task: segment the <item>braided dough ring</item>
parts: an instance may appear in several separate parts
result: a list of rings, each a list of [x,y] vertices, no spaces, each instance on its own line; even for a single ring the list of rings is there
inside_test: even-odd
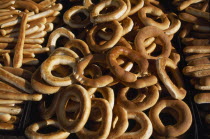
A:
[[[129,87],[122,88],[118,93],[117,99],[117,103],[127,110],[128,111],[134,111],[138,112],[139,111],[143,111],[147,109],[148,109],[154,105],[155,105],[159,98],[159,92],[157,87],[153,85],[154,86],[148,87],[148,89],[145,94],[144,92],[142,95],[143,95],[146,97],[142,100],[144,101],[139,101],[138,98],[133,100],[129,100],[126,96],[127,93],[129,89]],[[141,92],[140,92],[138,93],[143,93]]]
[[[70,133],[60,130],[59,130],[55,132],[53,132],[46,134],[39,133],[37,132],[40,128],[51,125],[59,128],[60,129],[60,126],[58,122],[54,120],[50,119],[48,120],[36,123],[33,124],[26,128],[25,133],[25,135],[29,138],[41,138],[45,139],[49,138],[52,139],[56,139],[67,138],[70,134]]]
[[[152,26],[148,26],[146,27],[145,27],[139,30],[139,31],[135,38],[135,42],[133,43],[135,43],[134,47],[135,45],[135,50],[137,50],[140,54],[148,59],[158,59],[160,57],[169,57],[170,55],[172,46],[170,40],[169,41],[168,37],[163,31],[156,27]],[[144,46],[145,46],[144,43],[147,38],[151,38],[149,37],[157,37],[161,41],[163,45],[162,46],[162,53],[158,56],[152,56],[148,55]]]
[[[160,100],[156,105],[151,108],[149,112],[149,117],[153,125],[154,130],[160,135],[162,136],[175,137],[184,134],[190,127],[192,123],[192,115],[190,110],[187,104],[180,100]],[[179,117],[177,123],[174,125],[172,125],[164,126],[159,117],[160,112],[167,107],[169,107],[177,111]],[[174,116],[173,114],[172,116]]]
[[[100,54],[95,54],[93,55],[89,55],[85,57],[79,61],[74,69],[74,72],[73,72],[75,79],[85,86],[94,87],[98,88],[99,87],[103,87],[113,82],[114,80],[112,76],[108,75],[104,75],[97,78],[91,79],[93,78],[88,78],[83,75],[83,73],[88,64],[92,63],[97,62],[101,63],[106,64],[105,56]]]
[[[87,121],[90,114],[91,105],[91,101],[89,96],[87,92],[83,87],[79,85],[73,84],[64,89],[61,94],[60,101],[57,106],[56,113],[58,121],[61,125],[63,129],[71,133],[77,132],[81,130],[84,126]],[[72,120],[69,120],[67,117],[65,110],[65,106],[70,98],[73,97],[73,96],[80,100],[80,105],[79,114],[78,114],[76,119]]]
[[[101,126],[99,127],[97,131],[89,131],[88,129],[84,128],[80,130],[80,131],[76,133],[79,137],[79,138],[88,139],[93,138],[98,139],[102,139],[102,138],[104,139],[108,137],[111,127],[112,119],[112,110],[109,103],[104,99],[96,98],[92,98],[92,107],[94,107],[99,108],[102,116]]]
[[[145,72],[147,69],[149,64],[148,63],[147,59],[146,59],[138,53],[135,51],[131,49],[121,46],[117,46],[112,49],[111,49],[107,55],[107,62],[109,66],[112,73],[119,79],[126,82],[133,82],[137,80],[137,75],[133,73],[129,72],[125,70],[121,67],[119,65],[117,61],[117,58],[121,55],[123,55],[127,57],[133,61],[135,61],[138,65],[140,69],[139,68],[139,72],[140,74]]]
[[[107,22],[111,21],[116,20],[122,16],[123,16],[123,15],[126,11],[127,7],[126,3],[122,0],[107,0],[99,2],[96,6],[95,4],[90,14],[90,19],[92,23],[100,23]],[[105,8],[110,6],[114,6],[117,7],[115,11],[104,14],[100,14],[100,10],[101,11]]]
[[[183,99],[186,95],[186,89],[185,91],[184,87],[183,78],[182,80],[181,75],[178,68],[174,62],[170,59],[164,58],[158,58],[156,62],[156,67],[158,75],[160,79],[167,89],[169,93],[170,93],[173,98],[178,99]],[[177,85],[175,85],[169,77],[166,72],[166,67],[168,67],[176,81]]]
[[[136,131],[132,131],[127,133],[126,132],[117,139],[120,139],[131,138],[146,139],[150,138],[151,134],[152,136],[153,129],[152,124],[150,120],[145,113],[141,112],[128,112],[128,119],[133,119],[141,125],[141,128],[140,129]]]
[[[90,15],[88,9],[84,6],[74,6],[68,10],[64,13],[63,18],[64,22],[70,26],[72,28],[84,28],[90,24],[90,18],[89,20]],[[83,20],[78,22],[79,21],[74,21],[71,17],[76,14],[78,13],[82,13],[87,17]]]
[[[44,80],[51,85],[56,86],[67,86],[71,84],[72,84],[73,80],[73,76],[72,74],[63,78],[59,77],[53,76],[51,72],[53,68],[53,66],[61,64],[63,65],[67,65],[73,68],[73,70],[75,66],[75,62],[76,62],[74,58],[69,56],[63,55],[57,55],[55,56],[51,56],[46,60],[42,63],[40,71],[41,71],[41,75]]]
[[[114,20],[113,22],[105,23],[98,25],[95,26],[91,29],[90,30],[87,35],[87,42],[91,50],[97,52],[105,51],[113,47],[120,39],[123,33],[123,29],[119,22]],[[102,45],[100,45],[96,44],[96,42],[95,37],[98,31],[104,28],[109,28],[113,30],[112,36],[111,39],[106,42]]]

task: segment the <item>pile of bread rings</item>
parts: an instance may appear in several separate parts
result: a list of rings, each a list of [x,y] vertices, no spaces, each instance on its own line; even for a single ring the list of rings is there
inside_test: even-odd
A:
[[[35,1],[29,0],[1,0],[0,3],[0,129],[7,130],[14,130],[18,125],[21,118],[24,112],[24,101],[40,101],[42,98],[42,94],[35,93],[35,92],[31,85],[31,80],[34,69],[36,69],[35,66],[39,64],[39,60],[37,56],[39,54],[45,53],[49,51],[49,48],[45,47],[41,47],[44,41],[47,33],[53,30],[55,24],[58,20],[59,11],[62,9],[62,4],[56,4],[54,0]]]
[[[190,109],[186,103],[182,101],[185,97],[186,93],[180,72],[177,66],[180,56],[172,45],[171,40],[174,34],[179,30],[181,23],[175,13],[166,13],[158,1],[152,0],[140,0],[136,1],[122,0],[110,0],[95,2],[85,0],[83,1],[70,1],[72,7],[66,11],[63,16],[63,20],[66,25],[55,30],[50,34],[47,45],[49,49],[48,57],[33,74],[31,80],[31,85],[35,91],[45,95],[46,99],[42,99],[40,105],[41,116],[43,121],[33,124],[26,128],[25,135],[29,138],[66,138],[71,134],[76,133],[77,137],[82,138],[146,138],[153,136],[157,138],[177,137],[183,135],[190,127],[192,123],[192,115]],[[175,120],[177,124],[168,125],[164,125],[162,119],[158,116],[164,113],[171,115]],[[37,132],[39,129],[51,125],[57,127],[58,131],[45,134]],[[46,103],[47,95],[53,96],[51,103],[47,108]],[[63,47],[56,47],[61,45],[56,42],[61,37],[66,37],[62,39]],[[135,120],[135,126],[131,129],[129,119]]]
[[[178,10],[181,11],[179,15],[179,17],[182,21],[183,26],[179,34],[182,44],[184,44],[184,48],[183,51],[185,55],[185,60],[187,64],[187,66],[185,66],[183,70],[183,74],[190,77],[191,79],[190,81],[194,88],[200,91],[193,91],[196,92],[194,98],[195,103],[205,105],[206,103],[208,108],[209,107],[208,103],[210,103],[210,93],[208,92],[210,89],[210,65],[209,67],[210,61],[210,25],[209,27],[210,22],[209,1],[201,0],[197,0],[199,1],[193,0],[185,1],[180,3],[180,2],[174,0],[173,4],[177,6]],[[201,115],[201,119],[205,119],[203,123],[203,125],[210,125],[210,111],[209,109],[205,111],[200,110],[200,113],[204,112],[204,114],[198,114]],[[208,130],[210,129],[209,127]]]

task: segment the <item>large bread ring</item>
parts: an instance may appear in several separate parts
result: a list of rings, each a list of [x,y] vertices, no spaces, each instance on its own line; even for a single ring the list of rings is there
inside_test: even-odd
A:
[[[49,139],[60,139],[66,138],[71,134],[69,133],[61,130],[55,131],[57,132],[53,132],[46,134],[38,133],[37,131],[41,128],[47,126],[52,125],[56,127],[60,128],[60,126],[58,122],[54,120],[49,119],[49,120],[44,121],[36,123],[33,124],[26,128],[25,133],[26,136],[31,139],[38,138],[47,139],[51,138]]]
[[[156,59],[160,57],[169,57],[170,55],[172,46],[170,40],[169,41],[168,37],[163,31],[156,27],[152,26],[148,26],[146,27],[145,27],[139,30],[139,31],[135,38],[135,42],[133,43],[135,43],[134,47],[135,45],[135,50],[137,50],[140,54],[148,59]],[[156,37],[161,40],[162,44],[163,42],[162,49],[162,53],[158,56],[152,56],[148,55],[144,46],[144,43],[147,38],[151,38],[149,37]]]
[[[62,91],[60,99],[60,103],[57,104],[57,106],[56,113],[58,122],[59,122],[63,129],[71,133],[74,133],[80,131],[84,126],[88,119],[90,113],[91,105],[91,101],[89,96],[87,92],[83,87],[79,85],[74,84],[69,86],[63,90]],[[80,106],[79,113],[76,119],[74,120],[69,120],[67,117],[65,109],[65,105],[66,105],[68,101],[72,96],[73,96],[80,100]]]
[[[174,62],[170,59],[166,58],[158,58],[156,62],[156,67],[158,75],[160,79],[167,89],[169,93],[170,93],[173,98],[178,99],[183,99],[186,95],[187,92],[186,91],[184,88],[184,85],[183,80],[181,76],[181,74],[178,68]],[[178,85],[175,85],[167,74],[166,71],[166,66],[170,70],[177,84]]]
[[[42,63],[40,71],[41,71],[41,75],[44,80],[51,85],[56,86],[67,86],[73,83],[73,75],[70,75],[63,78],[59,77],[53,76],[51,72],[53,68],[53,66],[60,64],[67,65],[73,68],[74,70],[76,60],[72,57],[64,55],[58,55],[54,56],[51,56]]]
[[[104,99],[96,98],[92,98],[92,107],[94,107],[99,108],[102,116],[102,119],[100,129],[99,127],[97,131],[89,131],[88,129],[84,128],[80,130],[80,131],[76,133],[79,137],[79,138],[86,139],[94,138],[95,139],[104,139],[108,137],[111,127],[112,119],[112,112],[109,102]]]
[[[138,75],[135,74],[127,71],[125,70],[121,67],[119,65],[117,62],[117,58],[121,55],[125,56],[134,61],[138,64],[140,74],[145,72],[147,69],[149,64],[148,63],[147,59],[146,59],[138,53],[135,51],[131,49],[121,46],[117,46],[112,49],[111,49],[107,55],[107,62],[109,66],[112,73],[119,79],[126,82],[133,82],[137,80]]]
[[[183,134],[184,133],[189,129],[192,123],[192,115],[190,110],[187,104],[180,100],[166,100],[162,99],[164,100],[160,100],[155,106],[150,109],[149,113],[149,117],[153,125],[154,130],[160,135],[162,136],[175,137],[176,137]],[[169,107],[177,111],[179,117],[177,123],[174,125],[172,125],[164,126],[159,117],[160,112],[167,107]],[[172,116],[174,116],[173,114]]]
[[[118,93],[117,99],[117,103],[127,110],[128,112],[130,111],[134,111],[138,112],[139,111],[143,111],[150,108],[151,107],[155,105],[159,98],[159,93],[158,88],[154,85],[150,87],[149,86],[147,90],[146,89],[146,93],[139,92],[137,93],[142,93],[144,95],[146,95],[144,99],[142,101],[138,100],[138,97],[137,99],[129,100],[126,96],[128,92],[129,88],[130,87],[125,87],[121,89]]]

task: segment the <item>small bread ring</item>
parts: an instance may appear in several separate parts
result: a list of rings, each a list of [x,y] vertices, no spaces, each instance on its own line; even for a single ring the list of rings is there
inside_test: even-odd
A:
[[[112,49],[111,49],[107,55],[107,61],[111,71],[117,78],[123,81],[128,82],[133,82],[137,80],[137,76],[139,76],[135,74],[125,70],[121,67],[119,65],[117,62],[117,58],[121,55],[125,56],[134,61],[138,64],[139,68],[139,72],[140,74],[145,72],[147,70],[148,66],[148,62],[145,58],[135,51],[131,49],[121,46],[117,46]]]
[[[152,26],[149,26],[145,27],[139,30],[139,31],[135,38],[135,50],[136,50],[142,55],[148,59],[158,59],[160,57],[169,57],[170,55],[172,46],[170,41],[166,35],[165,35],[163,31],[156,27]],[[151,38],[149,37],[156,37],[161,40],[162,44],[163,49],[162,47],[162,53],[158,56],[151,56],[146,53],[146,50],[144,46],[144,43],[147,38]]]
[[[75,79],[81,83],[82,84],[86,86],[93,87],[103,87],[113,82],[114,80],[112,76],[108,75],[104,75],[97,78],[92,79],[90,78],[85,77],[83,74],[84,71],[88,64],[91,63],[97,62],[101,63],[106,64],[105,56],[100,54],[96,54],[92,55],[88,55],[79,61],[74,69],[74,72],[73,72]]]
[[[57,105],[58,105],[60,96],[61,93],[56,93],[53,97],[53,99],[49,107],[47,108],[46,109],[45,102],[43,99],[40,103],[40,107],[41,117],[46,120],[52,118],[53,115],[55,114]]]
[[[71,84],[72,84],[73,80],[73,76],[72,74],[63,78],[53,76],[51,72],[53,68],[54,65],[62,64],[67,65],[73,68],[74,70],[75,64],[75,59],[69,56],[61,55],[55,55],[57,56],[52,56],[50,57],[42,63],[40,71],[41,71],[41,76],[45,81],[51,85],[56,86],[67,86]]]
[[[79,85],[74,84],[69,86],[63,90],[62,91],[60,99],[60,103],[58,103],[56,111],[57,118],[63,129],[71,133],[77,132],[81,130],[84,126],[88,119],[90,113],[91,105],[91,101],[86,89]],[[79,113],[76,119],[75,120],[71,120],[67,119],[67,116],[65,110],[65,105],[66,105],[68,101],[68,100],[73,96],[80,100],[80,106]]]
[[[126,96],[127,92],[128,94],[129,87],[122,88],[118,93],[117,99],[117,103],[127,110],[128,111],[134,111],[138,112],[139,111],[143,111],[147,109],[148,109],[154,105],[155,105],[158,100],[159,96],[159,92],[157,87],[153,85],[154,86],[148,87],[148,89],[144,95],[146,95],[146,98],[143,99],[143,101],[137,101],[136,99],[132,100],[128,100],[128,98]],[[139,93],[141,93],[140,91]]]
[[[67,24],[72,28],[84,28],[90,24],[90,14],[88,10],[85,6],[74,6],[68,10],[64,13],[63,18],[64,22]],[[82,13],[87,17],[83,20],[81,21],[76,21],[72,19],[72,15],[73,16],[78,13]]]
[[[176,137],[185,133],[190,127],[192,123],[192,115],[190,110],[187,104],[184,102],[180,100],[168,100],[165,99],[161,100],[154,106],[150,109],[149,113],[149,117],[153,125],[154,130],[160,135],[163,136]],[[169,107],[177,111],[179,117],[177,123],[174,125],[172,125],[164,126],[159,117],[160,112],[167,107]]]
[[[128,127],[128,122],[127,111],[125,109],[118,105],[115,105],[113,111],[112,127],[109,134],[108,139],[111,139],[116,138],[120,136],[125,132]],[[117,121],[115,124],[115,120],[114,117],[117,117]]]
[[[62,27],[60,28],[59,28],[55,30],[50,34],[47,45],[48,46],[45,46],[50,48],[50,52],[51,52],[55,49],[56,45],[56,42],[59,37],[64,36],[71,40],[72,39],[76,38],[75,37],[73,33],[67,29]]]
[[[158,75],[160,79],[167,89],[169,93],[170,93],[173,98],[178,99],[183,99],[186,95],[186,90],[184,89],[184,85],[183,80],[180,73],[178,68],[175,64],[171,59],[163,58],[158,58],[156,62],[156,67]],[[166,67],[168,67],[172,74],[175,79],[177,86],[175,85],[167,74],[166,71]]]
[[[126,3],[122,0],[107,0],[99,2],[96,6],[95,4],[90,14],[90,19],[92,23],[98,23],[109,22],[115,20],[116,20],[122,16],[123,16],[123,15],[126,11],[127,7]],[[110,6],[114,6],[118,8],[112,12],[111,12],[104,14],[100,14],[100,10],[101,11],[105,8]]]
[[[67,48],[71,48],[69,49],[73,48],[76,48],[80,50],[84,56],[85,56],[91,53],[87,44],[83,41],[79,39],[74,39],[70,40],[66,43],[64,47]]]
[[[180,21],[175,13],[170,13],[169,12],[168,17],[171,22],[171,23],[168,29],[164,30],[164,32],[168,35],[174,34],[179,30],[181,26],[181,22]]]
[[[152,136],[153,129],[152,124],[150,120],[145,113],[141,112],[128,112],[128,119],[133,119],[141,125],[141,128],[136,131],[132,131],[127,133],[126,132],[119,137],[119,139],[131,138],[146,139],[150,138],[151,134]]]
[[[112,111],[109,103],[105,99],[97,98],[92,98],[92,105],[91,107],[95,108],[99,108],[102,116],[101,126],[96,130],[98,131],[89,131],[88,129],[84,128],[80,130],[80,131],[76,133],[79,137],[79,138],[88,139],[93,138],[98,139],[102,139],[102,138],[104,139],[108,137],[111,127],[112,119]]]
[[[139,9],[138,15],[142,23],[146,26],[155,26],[162,30],[165,30],[169,28],[170,22],[167,16],[165,16],[167,15],[163,13],[162,10],[156,7],[152,6],[145,6],[147,7],[143,7],[140,11]],[[159,16],[160,17],[162,22],[161,23],[157,22],[152,19],[147,17],[147,14],[151,14],[157,16]]]
[[[124,0],[124,2],[125,2],[127,6],[127,10],[126,11],[121,17],[117,19],[117,21],[121,21],[127,17],[128,17],[128,13],[129,14],[131,9],[131,5],[130,0]]]
[[[87,43],[92,51],[98,52],[105,51],[113,47],[120,39],[123,33],[123,29],[119,22],[114,20],[113,22],[105,23],[98,25],[95,26],[91,29],[90,30],[87,35]],[[102,45],[100,45],[96,44],[96,42],[95,37],[98,31],[104,28],[109,28],[113,30],[112,36],[111,39],[106,42]]]
[[[54,120],[49,119],[49,120],[44,121],[36,123],[33,124],[26,128],[25,133],[26,136],[31,139],[34,138],[41,138],[45,139],[49,138],[52,139],[56,139],[67,138],[70,134],[70,133],[60,130],[56,131],[58,132],[53,132],[46,134],[39,133],[37,132],[40,128],[51,125],[56,127],[60,128],[60,126],[58,122]]]
[[[131,9],[128,15],[133,15],[134,14],[141,9],[144,5],[144,0],[130,0],[131,5],[134,5],[134,7],[131,6]]]
[[[61,47],[56,49],[51,53],[50,57],[51,56],[61,55],[60,56],[64,55],[72,57],[76,59],[80,57],[73,51],[69,49],[64,47]]]

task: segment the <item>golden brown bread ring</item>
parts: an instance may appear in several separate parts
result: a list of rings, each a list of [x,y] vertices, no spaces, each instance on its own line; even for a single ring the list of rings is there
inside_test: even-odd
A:
[[[111,48],[119,41],[122,36],[123,32],[123,28],[118,21],[114,20],[114,21],[106,23],[104,23],[97,25],[90,29],[88,33],[87,34],[87,43],[92,51],[98,52],[105,51]],[[111,39],[107,41],[103,44],[101,45],[96,43],[95,37],[96,37],[98,31],[104,28],[108,28],[112,29],[113,32],[112,35]]]
[[[75,58],[76,59],[80,57],[73,51],[67,48],[63,47],[58,47],[60,48],[55,49],[51,54],[50,56],[63,55],[69,56]]]
[[[134,44],[135,50],[136,50],[142,55],[148,59],[158,59],[160,57],[169,57],[171,52],[172,46],[170,41],[167,35],[161,30],[156,27],[152,26],[148,26],[146,27],[145,27],[139,30],[139,31],[135,38],[135,46]],[[157,37],[161,41],[163,45],[162,46],[162,53],[158,56],[151,56],[146,53],[146,50],[144,46],[144,43],[147,38],[151,38],[149,37]]]
[[[93,54],[95,55],[88,55],[84,57],[84,58],[79,61],[74,69],[73,73],[76,80],[80,82],[82,84],[86,86],[93,87],[103,87],[113,82],[114,79],[113,78],[111,75],[104,75],[93,79],[85,77],[83,74],[83,73],[85,69],[88,65],[88,64],[96,62],[95,63],[99,62],[98,63],[106,64],[105,55],[97,54]]]
[[[210,103],[210,93],[199,93],[198,95],[197,93],[194,97],[194,100],[197,104]]]
[[[77,39],[73,39],[71,40],[70,40],[66,43],[64,47],[67,48],[71,48],[69,49],[75,48],[79,49],[81,51],[84,56],[85,56],[91,53],[89,49],[89,47],[83,40]]]
[[[134,119],[137,123],[141,125],[140,129],[139,129],[136,131],[126,132],[119,137],[118,139],[133,138],[133,139],[135,138],[142,139],[146,139],[150,138],[151,134],[152,136],[153,129],[152,124],[150,120],[145,113],[141,112],[128,112],[128,119]]]
[[[67,138],[70,134],[70,133],[60,130],[58,130],[58,131],[45,134],[39,133],[37,131],[42,128],[50,125],[57,127],[60,129],[61,129],[60,125],[59,124],[56,120],[49,119],[49,120],[42,121],[37,123],[35,123],[26,128],[25,133],[26,136],[31,139],[34,138],[41,138],[48,139],[46,138],[56,139],[61,138],[59,139],[63,138]]]
[[[44,100],[43,99],[40,103],[40,107],[39,108],[41,113],[41,117],[45,120],[52,118],[53,115],[55,114],[57,105],[58,105],[60,96],[61,93],[59,92],[60,93],[56,93],[53,97],[52,101],[49,107],[46,108],[46,105]]]
[[[113,112],[112,126],[109,134],[108,139],[111,139],[116,138],[120,136],[125,132],[128,127],[128,122],[127,111],[125,109],[120,106],[116,104],[114,107]],[[117,121],[115,121],[116,119],[114,118],[117,118]]]
[[[61,96],[63,96],[59,98],[60,103],[58,103],[56,110],[57,119],[60,124],[64,130],[70,132],[70,133],[74,133],[80,131],[84,126],[87,121],[90,114],[91,106],[91,101],[89,95],[86,90],[86,89],[81,86],[82,85],[73,84],[62,90]],[[75,97],[80,100],[80,107],[79,112],[76,119],[72,120],[69,120],[67,117],[66,111],[65,110],[65,106],[71,97]]]
[[[156,7],[152,6],[147,6],[145,7],[144,7],[138,11],[138,16],[143,24],[146,26],[155,26],[162,30],[165,30],[169,28],[170,24],[170,22],[166,14],[163,13],[162,10]],[[147,18],[147,14],[150,14],[160,17],[161,21],[162,21],[161,23],[157,22],[154,20],[148,17]]]
[[[148,109],[154,105],[155,105],[159,98],[159,93],[158,88],[154,85],[150,87],[148,87],[148,88],[145,94],[144,92],[142,95],[146,95],[144,99],[140,101],[140,100],[137,99],[139,98],[132,99],[134,100],[129,100],[126,96],[128,92],[129,88],[130,87],[125,87],[121,89],[118,93],[117,99],[117,103],[124,108],[129,112],[130,111],[134,111],[138,112],[139,111],[143,111]],[[140,89],[139,91],[139,96],[142,93]]]
[[[85,28],[87,26],[91,23],[90,20],[90,14],[88,9],[86,8],[88,7],[82,6],[73,6],[64,13],[63,18],[64,22],[72,28]],[[87,17],[83,20],[76,21],[72,19],[72,16],[76,15],[78,13],[82,13]],[[80,18],[81,20],[81,17]]]
[[[53,68],[53,66],[61,64],[70,66],[71,67],[74,69],[75,68],[75,64],[76,60],[72,57],[64,55],[58,55],[54,56],[51,56],[43,62],[40,69],[41,73],[41,77],[48,83],[51,85],[56,86],[67,86],[73,83],[74,82],[73,75],[71,74],[67,76],[62,78],[60,77],[53,76],[51,72]]]
[[[162,136],[175,137],[176,137],[185,133],[190,127],[192,123],[192,115],[190,110],[187,104],[180,100],[168,100],[162,99],[164,100],[161,100],[154,106],[150,109],[149,113],[149,117],[153,125],[154,130],[160,135]],[[162,110],[167,107],[169,107],[177,111],[179,117],[177,122],[175,125],[171,125],[165,126],[161,121],[159,115]]]
[[[14,130],[15,128],[14,124],[6,123],[0,123],[0,129],[3,130]]]
[[[170,59],[166,58],[158,58],[156,62],[156,67],[158,75],[160,79],[167,89],[169,93],[170,93],[173,98],[178,99],[183,99],[186,95],[186,90],[184,89],[184,85],[183,80],[181,76],[181,74],[178,68],[174,62]],[[167,66],[170,71],[171,71],[172,75],[174,78],[177,85],[175,85],[167,74],[166,69]]]
[[[134,14],[141,9],[144,5],[144,0],[136,0],[138,1],[134,0],[130,0],[131,6],[131,7],[130,11],[128,15],[133,15]]]
[[[138,74],[140,74],[144,73],[147,69],[149,64],[146,58],[141,55],[135,51],[131,49],[121,46],[117,46],[112,49],[111,49],[107,55],[107,62],[110,69],[113,74],[119,79],[126,82],[133,82],[137,80]],[[125,56],[127,57],[133,61],[135,61],[138,65],[139,69],[139,73],[137,74],[132,73],[128,71],[127,71],[121,67],[119,65],[117,62],[117,58],[121,55]]]
[[[52,94],[58,92],[58,90],[61,88],[57,86],[54,86],[50,85],[43,80],[41,76],[40,68],[38,68],[33,74],[32,78],[31,79],[31,84],[34,90],[40,93],[45,94]]]
[[[80,131],[76,133],[79,138],[88,139],[92,138],[97,139],[107,138],[109,134],[111,128],[112,120],[112,112],[109,102],[104,99],[96,98],[92,98],[91,107],[94,107],[99,108],[102,116],[101,126],[96,130],[98,131],[91,131],[85,128],[81,129]]]
[[[90,19],[92,23],[99,23],[108,22],[119,19],[126,11],[127,7],[126,3],[122,0],[114,0],[116,1],[110,0],[104,0],[106,1],[102,1],[95,5],[94,5],[92,10],[90,14]],[[105,8],[109,6],[115,6],[117,7],[114,11],[103,14],[100,14],[100,10],[101,11]]]
[[[74,34],[72,32],[65,28],[61,27],[62,28],[59,28],[55,30],[50,34],[47,45],[48,46],[45,46],[50,48],[50,52],[51,52],[55,49],[56,45],[56,42],[59,37],[64,36],[68,38],[70,40],[75,38]]]

